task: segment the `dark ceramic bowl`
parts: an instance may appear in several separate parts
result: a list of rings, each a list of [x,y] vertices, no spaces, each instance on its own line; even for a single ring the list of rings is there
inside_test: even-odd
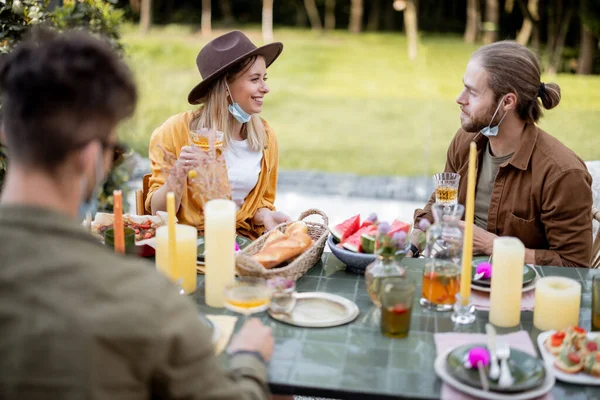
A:
[[[330,249],[334,256],[337,258],[347,266],[347,270],[357,273],[363,274],[366,268],[366,267],[376,259],[376,255],[372,254],[356,253],[343,248],[337,246],[332,235],[330,235],[327,242]]]

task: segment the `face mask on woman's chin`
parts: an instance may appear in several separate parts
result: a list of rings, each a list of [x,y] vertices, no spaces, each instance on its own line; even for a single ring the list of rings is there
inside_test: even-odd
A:
[[[234,101],[230,90],[226,82],[226,87],[230,97],[232,101],[232,104],[228,105],[228,110],[231,115],[239,122],[243,124],[249,122],[251,118],[251,115],[247,113],[243,109],[238,103]]]
[[[88,214],[92,215],[96,213],[98,205],[98,196],[106,180],[104,176],[103,168],[102,151],[100,151],[96,161],[96,184],[88,198],[87,193],[87,187],[88,179],[84,176],[80,179],[80,184],[82,195],[78,210],[78,216],[80,220],[85,220]]]

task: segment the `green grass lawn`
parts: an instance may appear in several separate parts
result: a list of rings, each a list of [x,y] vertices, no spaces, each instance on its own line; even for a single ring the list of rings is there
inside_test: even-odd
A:
[[[281,168],[355,173],[365,175],[417,175],[432,174],[443,168],[448,144],[459,126],[459,109],[454,100],[462,89],[462,76],[467,62],[475,47],[464,44],[458,36],[425,36],[421,38],[419,60],[413,64],[407,60],[405,36],[397,33],[382,33],[354,35],[341,31],[324,36],[307,30],[280,29],[275,31],[275,39],[284,42],[284,52],[269,70],[269,85],[272,91],[266,98],[262,116],[269,121],[278,136]],[[127,47],[127,58],[135,73],[141,96],[136,115],[120,128],[121,137],[142,154],[147,154],[147,146],[151,132],[170,116],[193,108],[187,102],[187,93],[200,79],[195,63],[196,54],[207,41],[186,26],[170,26],[157,28],[145,37],[138,35],[136,27],[129,26],[124,28],[124,42]],[[540,126],[557,137],[586,160],[600,159],[600,76],[584,77],[572,75],[560,75],[554,78],[544,77],[544,81],[555,81],[561,86],[563,97],[559,107],[548,112]],[[259,29],[249,28],[246,32],[256,44],[262,43]]]

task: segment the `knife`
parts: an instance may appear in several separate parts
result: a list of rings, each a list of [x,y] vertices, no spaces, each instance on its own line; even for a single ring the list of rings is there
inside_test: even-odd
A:
[[[492,380],[497,380],[500,375],[500,371],[496,354],[496,330],[490,323],[486,324],[486,329],[488,344],[488,349],[490,353],[490,362],[489,375]]]

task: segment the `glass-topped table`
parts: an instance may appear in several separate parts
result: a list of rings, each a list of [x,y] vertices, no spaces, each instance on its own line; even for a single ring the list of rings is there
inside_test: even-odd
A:
[[[410,259],[403,262],[409,269],[409,276],[418,283],[411,320],[410,335],[405,339],[390,339],[380,334],[379,310],[371,304],[365,289],[364,276],[345,271],[345,266],[330,253],[324,253],[322,260],[297,282],[297,291],[302,292],[320,291],[340,295],[356,303],[361,311],[359,317],[350,324],[332,328],[303,328],[287,325],[271,319],[267,313],[258,314],[258,318],[272,328],[276,346],[269,368],[269,384],[274,394],[290,394],[348,399],[384,399],[401,398],[436,399],[440,397],[441,381],[434,372],[433,365],[436,355],[433,334],[439,332],[461,332],[484,333],[489,313],[478,311],[475,324],[456,329],[450,318],[450,313],[440,313],[422,309],[418,303],[420,292],[421,271],[425,260]],[[535,267],[541,276],[566,276],[582,283],[582,296],[580,318],[580,325],[589,331],[591,325],[591,281],[595,270],[555,267]],[[600,398],[600,387],[573,385],[557,381],[552,393],[555,399],[585,399]],[[537,336],[540,332],[533,327],[533,312],[522,312],[520,326],[509,329],[498,328],[499,334],[524,330],[529,333],[537,350]],[[198,276],[198,290],[193,296],[201,311],[207,314],[234,314],[226,310],[208,307],[204,301],[204,276]],[[239,318],[236,330],[242,325]]]

